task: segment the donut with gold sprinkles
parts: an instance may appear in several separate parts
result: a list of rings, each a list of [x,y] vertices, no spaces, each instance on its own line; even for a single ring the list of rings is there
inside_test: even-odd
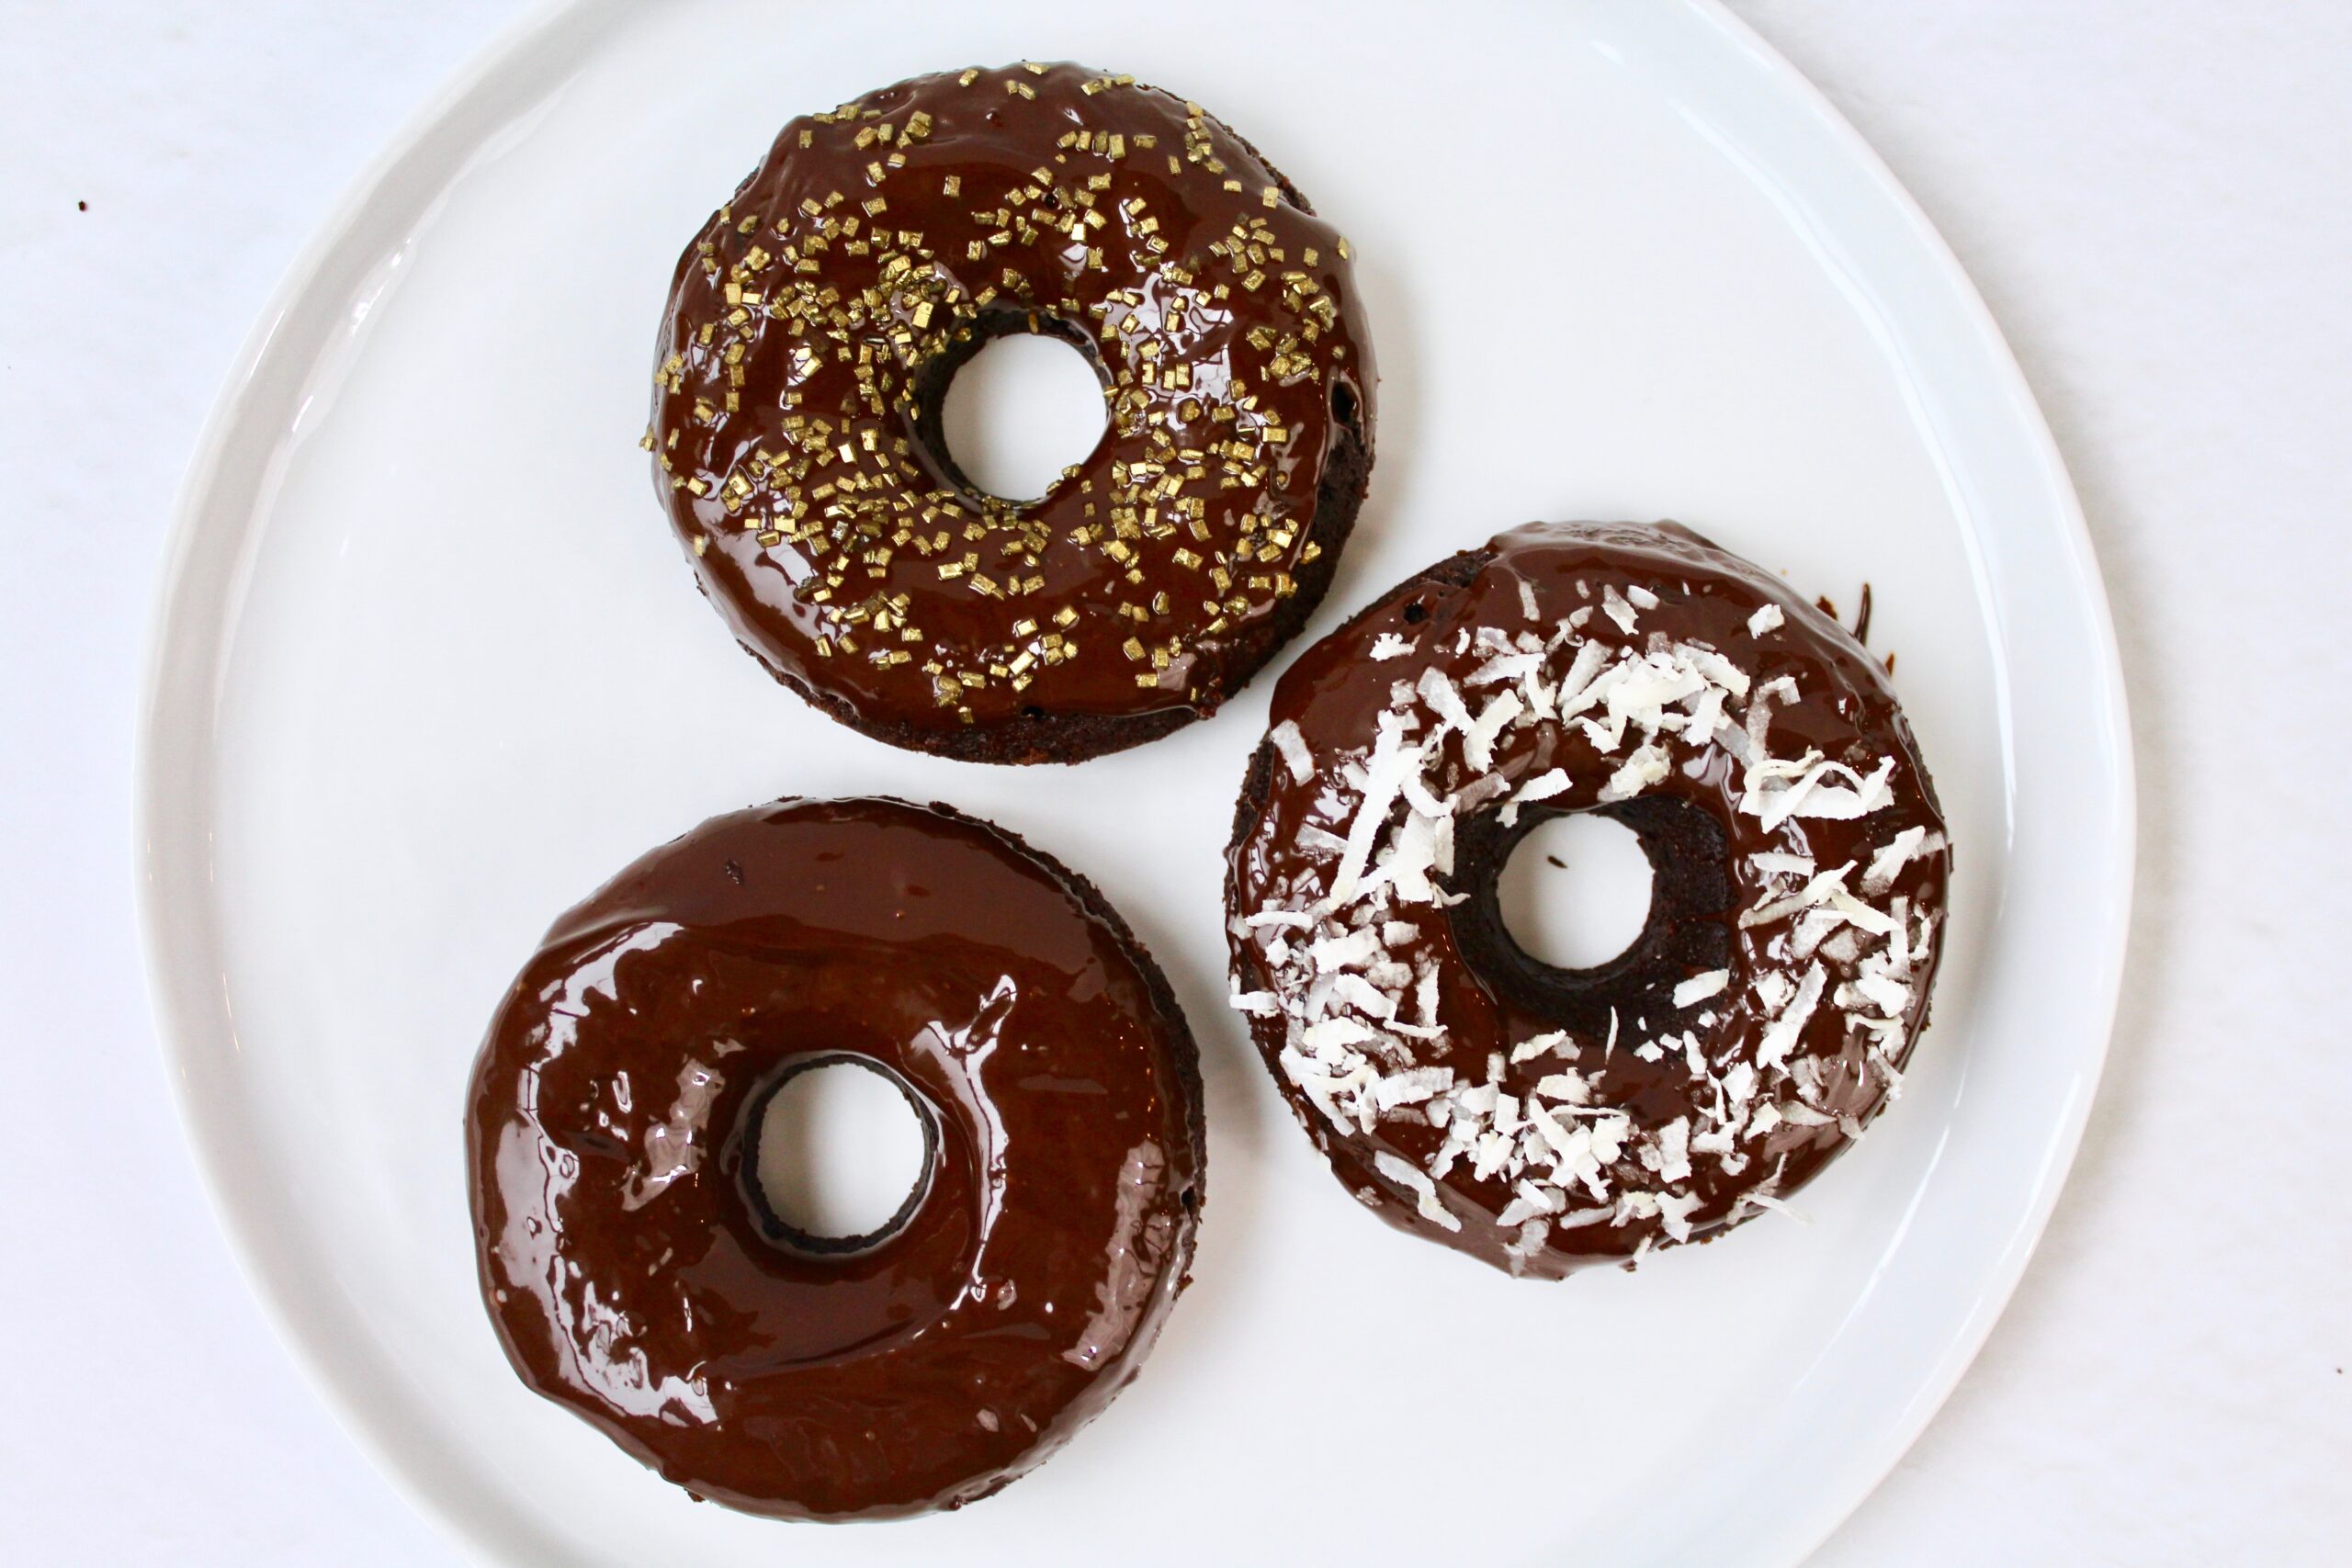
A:
[[[775,678],[837,719],[891,744],[969,761],[1075,761],[1144,742],[1211,713],[1299,627],[1325,591],[1362,501],[1372,465],[1374,371],[1348,242],[1248,142],[1196,105],[1165,91],[1071,64],[1023,64],[922,76],[787,123],[762,163],[681,256],[661,336],[649,448],[661,494],[707,596]],[[1108,419],[1100,442],[1038,498],[1011,500],[979,491],[945,450],[940,410],[953,374],[991,339],[1023,332],[1061,338],[1086,355],[1102,384]]]

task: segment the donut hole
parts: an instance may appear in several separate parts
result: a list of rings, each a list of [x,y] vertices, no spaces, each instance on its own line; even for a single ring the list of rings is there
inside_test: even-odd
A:
[[[1056,333],[1017,330],[990,337],[952,373],[939,406],[940,431],[947,459],[973,489],[1001,500],[1022,502],[1044,497],[1098,446],[1109,423],[1108,393],[1094,363],[1085,352]]]
[[[1501,868],[1495,886],[1501,919],[1512,941],[1529,956],[1561,970],[1594,969],[1621,956],[1640,938],[1650,917],[1656,874],[1638,833],[1612,817],[1592,812],[1570,812],[1547,817],[1521,838]]]
[[[928,1190],[939,1144],[936,1118],[918,1090],[899,1074],[874,1058],[837,1052],[789,1062],[754,1098],[745,1111],[743,1176],[754,1215],[769,1239],[798,1251],[838,1254],[866,1250],[892,1237],[911,1219]]]

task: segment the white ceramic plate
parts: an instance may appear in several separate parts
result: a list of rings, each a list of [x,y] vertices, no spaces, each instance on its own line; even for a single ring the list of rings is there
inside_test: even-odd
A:
[[[1791,1564],[1881,1477],[1943,1398],[2009,1292],[2065,1173],[2102,1059],[2121,957],[2132,840],[2125,715],[2099,582],[2060,460],[1997,332],[1932,230],[1868,151],[1788,66],[1703,0],[1523,7],[1251,7],[1242,31],[1084,1],[941,8],[603,2],[555,10],[514,35],[405,135],[292,276],[230,387],[187,489],[147,715],[143,821],[153,980],[190,1132],[262,1296],[349,1424],[428,1509],[495,1560],[601,1564],[1404,1562]],[[1243,128],[1354,238],[1384,378],[1374,494],[1313,636],[1407,571],[1526,517],[1676,515],[1847,606],[1863,580],[1954,825],[1960,862],[1948,970],[1902,1103],[1801,1201],[1810,1224],[1771,1217],[1713,1247],[1559,1286],[1517,1281],[1378,1224],[1319,1168],[1223,1008],[1218,852],[1269,680],[1205,726],[1078,770],[993,771],[891,752],[815,716],[741,656],[695,592],[638,452],[655,321],[675,252],[788,116],[928,68],[1029,55],[1079,57],[1178,87]],[[711,813],[784,793],[940,797],[1007,824],[1096,878],[1170,970],[1208,1055],[1211,1193],[1196,1280],[1140,1382],[1067,1451],[1001,1496],[963,1514],[865,1529],[778,1526],[694,1505],[508,1373],[476,1297],[461,1174],[460,1093],[487,1013],[548,919],[631,857]]]

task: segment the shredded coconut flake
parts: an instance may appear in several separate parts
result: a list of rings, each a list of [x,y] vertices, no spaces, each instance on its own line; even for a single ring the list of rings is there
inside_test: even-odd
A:
[[[1775,1018],[1758,1044],[1757,1060],[1766,1068],[1782,1066],[1818,1002],[1826,978],[1822,965],[1817,963],[1810,966],[1797,985],[1792,998]]]
[[[1673,1005],[1678,1009],[1689,1008],[1726,989],[1729,984],[1730,976],[1728,969],[1720,969],[1698,975],[1678,985],[1672,995]]]
[[[1385,1151],[1379,1151],[1374,1157],[1374,1168],[1382,1175],[1405,1187],[1416,1195],[1418,1213],[1450,1231],[1459,1231],[1461,1222],[1438,1201],[1434,1181],[1425,1171]]]
[[[1238,1010],[1250,1016],[1277,1016],[1282,1010],[1280,1000],[1272,992],[1265,990],[1243,991],[1236,981],[1230,994],[1230,1003]]]
[[[1285,763],[1295,783],[1306,783],[1314,773],[1312,756],[1296,724],[1293,721],[1286,719],[1271,728],[1268,737]]]
[[[1900,832],[1873,856],[1864,874],[1862,887],[1865,894],[1875,896],[1888,892],[1906,863],[1921,854],[1936,852],[1943,848],[1942,835],[1935,833],[1931,843],[1929,831],[1923,826],[1915,826]]]
[[[1569,1040],[1565,1032],[1552,1032],[1532,1036],[1516,1044],[1510,1052],[1510,1061],[1515,1064],[1555,1052]]]
[[[1612,583],[1604,587],[1602,612],[1617,625],[1621,631],[1630,636],[1636,630],[1636,618],[1633,607]]]
[[[1599,797],[1604,803],[1628,799],[1666,778],[1671,770],[1665,750],[1656,745],[1645,745],[1634,753],[1627,761],[1602,786]]]

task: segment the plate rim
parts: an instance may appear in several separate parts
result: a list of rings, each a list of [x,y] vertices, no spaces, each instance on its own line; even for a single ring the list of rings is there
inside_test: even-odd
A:
[[[263,1316],[323,1404],[390,1488],[461,1551],[484,1562],[516,1559],[533,1551],[422,1474],[323,1340],[297,1318],[291,1263],[243,1203],[225,1117],[199,1102],[198,1082],[238,1047],[219,1002],[216,929],[180,896],[209,874],[209,854],[187,832],[212,818],[209,726],[187,755],[188,725],[212,714],[220,655],[236,621],[243,569],[257,546],[271,482],[267,462],[240,481],[226,468],[236,446],[289,370],[299,389],[326,346],[315,319],[386,254],[370,241],[387,209],[424,209],[456,170],[435,163],[440,142],[479,146],[464,118],[498,107],[503,87],[560,56],[555,44],[593,45],[630,11],[623,0],[533,0],[427,96],[354,176],[281,276],[222,378],[176,494],[151,604],[134,748],[131,833],[141,955],[159,1051],[208,1206]],[[2106,845],[2110,914],[2085,943],[2098,957],[2083,982],[2097,1035],[2078,1048],[2076,1087],[2049,1124],[2044,1175],[1987,1268],[1969,1311],[1953,1325],[1899,1418],[1869,1448],[1863,1483],[1821,1496],[1789,1532],[1791,1565],[1809,1558],[1877,1489],[1943,1406],[2007,1308],[2067,1185],[2110,1048],[2128,953],[2138,853],[2136,768],[2128,696],[2104,574],[2064,458],[2007,337],[1949,243],[1892,169],[1817,85],[1721,0],[1674,0],[1676,7],[1758,69],[1828,137],[1902,228],[1967,328],[2004,414],[2041,468],[2072,581],[2065,585],[2085,617],[2107,720],[2099,761],[2112,785]],[[222,494],[252,500],[223,516]],[[2015,728],[2003,714],[2004,744],[2015,745]],[[275,442],[289,424],[267,420]]]

